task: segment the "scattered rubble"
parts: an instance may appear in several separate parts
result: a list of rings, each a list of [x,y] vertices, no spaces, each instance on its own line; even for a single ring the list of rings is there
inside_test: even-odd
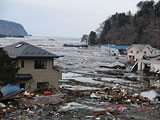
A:
[[[64,42],[67,42],[66,37],[63,41],[55,39],[55,41],[51,41],[45,40],[46,44],[43,48],[49,51],[60,54],[66,56],[62,59],[58,59],[55,64],[63,67],[63,79],[59,81],[60,87],[60,91],[52,90],[56,93],[50,95],[50,91],[52,94],[53,92],[49,90],[43,91],[39,91],[32,93],[27,92],[29,91],[23,91],[20,95],[18,92],[18,97],[12,96],[4,100],[0,101],[0,119],[5,120],[21,119],[23,120],[30,119],[34,120],[41,119],[68,120],[122,120],[137,119],[148,120],[152,119],[156,120],[160,119],[159,115],[160,113],[159,95],[160,91],[158,88],[158,84],[155,81],[155,77],[147,77],[139,75],[135,73],[130,73],[130,72],[125,64],[126,58],[123,56],[108,56],[101,53],[100,48],[96,47],[90,48],[80,48],[63,47]],[[146,95],[142,94],[147,91],[150,95],[154,94],[148,91],[156,91],[157,94],[151,97],[152,99]],[[36,40],[32,41],[34,45],[43,45],[41,41]],[[66,44],[76,44],[77,40],[73,40]],[[6,41],[6,46],[10,41],[7,43]],[[49,45],[55,45],[53,47]],[[57,99],[56,96],[60,96]]]
[[[24,91],[24,89],[20,89],[17,85],[12,85],[10,84],[4,87],[0,90],[2,95],[0,99],[1,100],[0,105],[0,117],[1,119],[1,115],[5,115],[11,113],[11,114],[18,111],[20,115],[23,111],[24,112],[26,113],[25,117],[28,116],[28,117],[36,114],[36,115],[40,113],[41,114],[43,114],[43,110],[46,106],[47,105],[53,105],[51,106],[64,102],[65,95],[60,93],[60,91],[52,87],[51,87],[47,90],[54,90],[54,92],[50,91],[45,91],[42,93],[49,93],[51,94],[46,94],[44,95],[40,93],[38,94],[37,92],[33,93],[29,93],[28,91]]]

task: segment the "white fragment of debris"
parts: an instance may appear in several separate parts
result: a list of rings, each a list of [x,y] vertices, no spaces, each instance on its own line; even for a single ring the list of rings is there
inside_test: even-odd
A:
[[[38,93],[36,96],[37,97],[39,97]]]
[[[137,93],[136,92],[133,96],[134,97],[136,97],[140,94]]]
[[[7,107],[6,106],[5,104],[1,103],[0,102],[0,107],[3,108]]]
[[[30,93],[26,91],[25,90],[24,95],[29,96],[30,94]]]
[[[100,98],[94,93],[93,93],[89,96],[92,98]]]
[[[160,103],[160,96],[157,96],[154,98],[157,103]]]
[[[82,104],[81,104],[74,102],[70,102],[69,104],[68,102],[66,106],[61,106],[61,111],[65,111],[75,109],[82,109],[95,110],[106,110],[103,108],[98,108],[89,106]]]
[[[100,117],[99,117],[97,118],[96,119],[96,120],[100,120]]]
[[[86,116],[86,118],[93,118],[95,116]]]
[[[65,85],[60,85],[60,88],[64,88],[70,90],[101,90],[102,88],[91,87],[79,86]]]
[[[127,102],[131,102],[130,98],[129,100],[128,98]]]
[[[84,58],[82,59],[87,61],[89,59],[86,58]]]
[[[140,94],[144,97],[148,97],[147,98],[153,101],[154,99],[158,94],[156,91],[152,90],[150,91],[143,92]]]
[[[62,79],[64,80],[59,80],[59,82],[71,82],[68,80]]]
[[[65,111],[68,110],[70,108],[71,104],[72,103],[68,103],[67,106],[60,107]]]

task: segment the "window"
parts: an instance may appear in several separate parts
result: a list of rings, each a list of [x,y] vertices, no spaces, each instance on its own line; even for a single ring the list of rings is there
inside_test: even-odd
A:
[[[154,51],[151,51],[151,55],[153,52]]]
[[[37,85],[37,89],[47,89],[49,85],[49,82],[38,82]]]
[[[146,54],[146,51],[144,51],[144,54]]]
[[[131,53],[133,53],[132,49],[130,52]]]
[[[20,88],[24,88],[25,90],[25,83],[20,83]]]
[[[47,67],[47,61],[45,60],[35,60],[34,67],[36,69],[46,69]]]
[[[21,60],[21,68],[24,68],[24,60]]]
[[[138,54],[139,54],[139,51],[135,52]]]

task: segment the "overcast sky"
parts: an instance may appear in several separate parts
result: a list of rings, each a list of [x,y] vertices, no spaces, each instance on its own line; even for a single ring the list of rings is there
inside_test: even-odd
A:
[[[113,14],[117,12],[126,12],[130,10],[134,13],[137,11],[136,4],[141,0],[0,0],[0,19],[12,21],[14,21],[23,25],[28,33],[33,35],[34,36],[44,36],[65,37],[80,37],[84,34],[88,34],[91,30],[95,30],[99,25],[102,22],[107,18]]]

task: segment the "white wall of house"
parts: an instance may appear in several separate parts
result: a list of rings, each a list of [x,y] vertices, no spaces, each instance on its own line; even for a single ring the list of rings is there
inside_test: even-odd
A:
[[[36,90],[37,88],[37,83],[39,83],[48,82],[50,86],[51,85],[57,89],[58,89],[59,85],[58,84],[59,80],[62,79],[62,70],[59,68],[54,69],[53,64],[53,60],[51,59],[43,59],[41,60],[46,60],[47,62],[47,64],[46,69],[35,69],[34,61],[38,59],[18,59],[17,62],[18,62],[18,66],[20,69],[18,70],[18,74],[31,74],[33,78],[33,79],[26,81],[22,81],[19,83],[26,83],[26,89],[32,92]],[[22,69],[21,65],[21,61],[24,60],[24,66]]]

